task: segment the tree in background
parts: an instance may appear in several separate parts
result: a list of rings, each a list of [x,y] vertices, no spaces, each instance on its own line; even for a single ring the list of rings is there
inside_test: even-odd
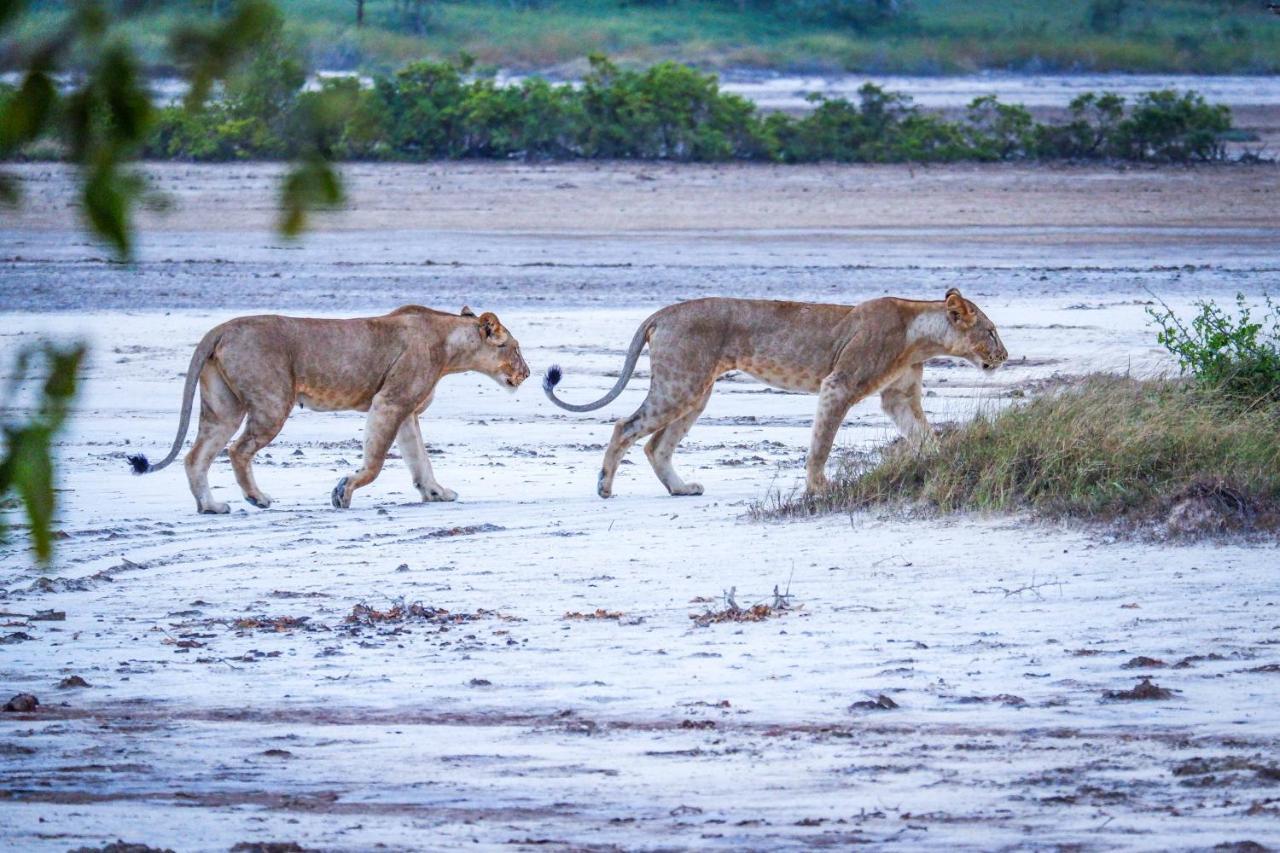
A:
[[[1123,22],[1128,6],[1128,0],[1091,0],[1087,9],[1086,22],[1089,29],[1096,33],[1109,33],[1118,29]]]
[[[814,22],[849,27],[855,30],[867,30],[893,23],[901,23],[911,18],[910,0],[736,0],[739,10],[744,12],[751,7],[766,10],[780,16]]]

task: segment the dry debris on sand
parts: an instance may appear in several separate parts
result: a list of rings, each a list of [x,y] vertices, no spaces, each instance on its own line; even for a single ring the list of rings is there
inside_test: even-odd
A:
[[[345,618],[344,622],[351,625],[373,625],[414,621],[422,621],[439,625],[447,625],[464,623],[486,618],[497,618],[506,621],[515,621],[513,617],[491,610],[479,609],[472,613],[460,612],[452,612],[445,608],[432,607],[419,602],[406,603],[403,599],[399,599],[382,611],[364,603],[356,604]]]
[[[619,621],[626,617],[622,611],[609,611],[603,608],[598,608],[594,611],[585,613],[579,612],[566,612],[562,618],[563,620],[580,621]]]
[[[21,693],[12,697],[3,707],[3,712],[26,713],[33,712],[40,703],[37,697],[32,694],[26,693]]]
[[[849,710],[869,710],[873,711],[898,709],[899,705],[894,700],[883,694],[879,694],[873,699],[865,700],[854,702],[849,706]]]
[[[723,607],[717,611],[709,607],[702,613],[689,614],[689,618],[699,627],[705,627],[713,624],[729,622],[745,623],[750,622],[760,622],[793,611],[803,608],[802,604],[793,603],[789,592],[780,592],[778,586],[774,586],[772,603],[759,603],[744,608],[736,602],[736,587],[732,587],[723,594]],[[700,599],[694,601],[708,602],[714,599]]]
[[[1166,688],[1161,687],[1153,682],[1148,678],[1143,678],[1141,682],[1133,688],[1128,690],[1109,690],[1104,692],[1104,699],[1112,701],[1163,700],[1173,698],[1174,692]]]

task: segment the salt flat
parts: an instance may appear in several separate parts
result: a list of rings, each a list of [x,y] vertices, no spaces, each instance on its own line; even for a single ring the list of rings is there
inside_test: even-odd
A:
[[[669,498],[636,448],[607,502],[594,496],[595,473],[614,418],[630,413],[646,391],[646,362],[621,399],[596,414],[568,415],[544,400],[535,378],[553,361],[565,367],[564,398],[592,400],[612,384],[633,329],[656,306],[703,292],[852,301],[888,292],[926,298],[958,284],[998,323],[1013,360],[993,376],[943,361],[926,368],[927,412],[938,423],[1009,403],[1055,374],[1168,369],[1146,322],[1147,286],[1182,309],[1196,296],[1259,298],[1279,260],[1261,212],[1225,213],[1199,245],[1163,213],[1058,234],[1027,197],[1024,220],[986,223],[1012,240],[900,218],[890,241],[850,230],[875,224],[814,221],[796,229],[742,212],[733,228],[620,226],[565,219],[480,233],[467,221],[406,226],[388,237],[361,206],[292,245],[220,219],[201,230],[196,206],[178,226],[147,231],[139,264],[120,268],[38,211],[12,224],[0,276],[0,361],[39,336],[87,338],[93,348],[77,416],[61,443],[61,537],[53,567],[35,568],[18,538],[0,550],[0,611],[64,610],[65,622],[4,617],[0,649],[0,688],[39,695],[38,713],[0,717],[0,847],[58,850],[120,838],[183,850],[225,850],[239,841],[290,841],[323,849],[502,847],[781,849],[866,843],[917,848],[1051,847],[1170,849],[1280,840],[1276,548],[1249,543],[1152,544],[1026,520],[871,513],[783,523],[749,521],[750,506],[800,486],[814,400],[728,376],[675,459],[682,474],[707,486],[705,497]],[[514,395],[476,376],[446,379],[422,424],[440,482],[460,492],[457,504],[420,504],[398,459],[342,513],[328,506],[329,489],[358,460],[362,415],[298,412],[258,459],[259,480],[277,502],[265,512],[240,503],[225,459],[213,466],[214,491],[237,507],[229,517],[196,516],[180,467],[132,478],[122,455],[169,446],[190,349],[209,326],[249,309],[332,315],[380,312],[406,298],[449,309],[495,310],[519,338],[536,377]],[[891,437],[889,423],[872,400],[854,407],[837,442],[843,454],[864,452]],[[740,605],[773,601],[776,586],[792,609],[760,623],[697,624],[732,589]],[[396,600],[449,610],[449,616],[367,626],[347,621],[358,604],[384,610]],[[1175,693],[1167,701],[1105,701],[1146,676]],[[229,172],[210,170],[184,198],[201,198]],[[776,189],[764,170],[742,180],[754,195]],[[555,182],[606,180],[581,166]],[[270,168],[235,166],[256,187]],[[1138,656],[1165,663],[1154,670],[1126,666]],[[1196,171],[1209,197],[1217,173]],[[885,695],[897,708],[857,707]],[[558,193],[551,181],[521,202]],[[72,673],[92,686],[57,688]],[[1273,173],[1254,173],[1269,199]]]

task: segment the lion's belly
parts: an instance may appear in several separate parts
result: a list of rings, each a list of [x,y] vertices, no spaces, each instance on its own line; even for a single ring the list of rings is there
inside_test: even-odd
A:
[[[297,403],[302,408],[321,412],[358,410],[365,411],[369,408],[369,402],[361,395],[311,389],[307,389],[299,392],[297,396]]]
[[[784,390],[807,393],[817,393],[824,377],[817,370],[764,357],[739,358],[735,367],[753,377],[771,386]]]

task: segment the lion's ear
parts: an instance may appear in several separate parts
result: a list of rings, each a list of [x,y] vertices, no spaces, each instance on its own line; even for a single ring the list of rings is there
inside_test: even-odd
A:
[[[489,338],[494,336],[503,331],[503,327],[495,314],[491,312],[486,312],[478,318],[481,331],[484,337]]]
[[[468,306],[464,305],[461,310],[460,316],[469,317],[474,317],[476,316],[473,310]]]
[[[958,289],[953,288],[947,291],[945,302],[949,320],[955,324],[963,325],[972,321],[974,314],[972,307],[961,295]]]

